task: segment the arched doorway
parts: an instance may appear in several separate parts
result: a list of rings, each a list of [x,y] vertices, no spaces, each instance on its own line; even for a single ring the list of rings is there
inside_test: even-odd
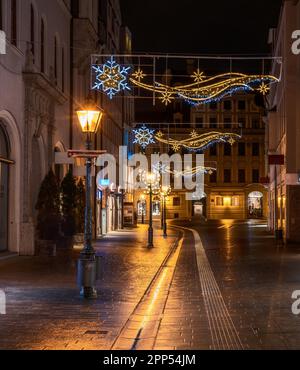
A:
[[[5,131],[0,122],[0,252],[8,250],[8,236],[9,198],[9,194],[8,192],[9,188],[8,184],[9,180],[9,165],[12,163],[9,159],[9,143],[7,135]]]
[[[251,218],[255,219],[256,218],[262,218],[263,216],[263,195],[261,192],[255,191],[256,192],[251,192],[248,196],[248,217]]]

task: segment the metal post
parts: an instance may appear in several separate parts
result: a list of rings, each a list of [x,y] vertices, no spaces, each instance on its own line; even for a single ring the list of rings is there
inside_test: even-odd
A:
[[[166,196],[164,196],[164,226],[163,224],[164,237],[167,237],[168,236],[167,231],[167,213],[166,200]]]
[[[86,195],[85,218],[84,245],[84,249],[82,250],[78,264],[78,282],[81,287],[81,296],[87,299],[93,299],[97,298],[97,292],[95,287],[96,281],[97,265],[96,260],[96,256],[95,251],[92,245],[92,218],[91,195],[91,181],[92,159],[88,158],[86,161]],[[88,135],[87,144],[87,150],[91,150],[91,141]]]
[[[165,218],[164,213],[164,203],[165,199],[164,194],[161,198],[162,200],[161,215],[161,230],[165,229],[164,228],[164,216]]]
[[[153,248],[153,201],[152,196],[153,198],[152,184],[150,184],[150,211],[149,222],[148,239],[148,248]]]
[[[278,202],[278,198],[277,179],[277,165],[275,165],[275,207],[274,211],[275,225],[275,236],[277,240],[282,240],[283,238],[283,236],[282,229],[278,227],[278,223],[279,219],[278,215],[279,215]]]

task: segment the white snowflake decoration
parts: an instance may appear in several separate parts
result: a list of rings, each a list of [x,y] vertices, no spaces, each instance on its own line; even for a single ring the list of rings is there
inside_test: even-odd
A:
[[[131,68],[129,67],[122,66],[115,61],[113,56],[112,58],[102,65],[93,65],[92,68],[95,72],[96,75],[93,87],[91,88],[94,90],[100,90],[107,94],[111,99],[117,94],[121,91],[126,90],[131,90],[127,82],[128,74]]]
[[[144,125],[140,128],[135,130],[133,130],[135,137],[135,141],[134,139],[133,144],[137,144],[141,146],[144,149],[151,144],[155,144],[154,136],[155,130],[151,130]]]

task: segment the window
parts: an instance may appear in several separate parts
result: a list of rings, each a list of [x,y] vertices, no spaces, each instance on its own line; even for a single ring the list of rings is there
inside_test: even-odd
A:
[[[214,145],[210,147],[210,156],[217,156],[217,145]]]
[[[34,9],[32,4],[31,3],[31,8],[30,25],[30,34],[31,50],[34,57],[35,55],[35,14]]]
[[[238,101],[238,110],[242,111],[245,110],[246,110],[246,101],[242,100]]]
[[[215,170],[210,176],[210,183],[214,184],[217,183],[217,173]]]
[[[260,147],[259,143],[253,143],[252,146],[252,156],[259,156],[260,154]]]
[[[153,216],[160,216],[161,214],[160,205],[160,201],[154,200],[153,203]]]
[[[231,127],[232,120],[231,117],[225,117],[224,120],[224,128],[228,129],[232,128]]]
[[[236,196],[232,197],[232,206],[235,207],[239,207],[239,196]]]
[[[239,169],[238,172],[238,183],[243,184],[246,182],[246,174],[244,169]]]
[[[181,204],[181,198],[179,197],[174,197],[173,200],[173,206],[176,207],[180,206]]]
[[[238,155],[242,157],[246,155],[246,147],[245,143],[238,143]]]
[[[223,197],[218,196],[217,198],[216,196],[216,206],[223,206]]]
[[[260,179],[260,174],[259,170],[255,169],[252,172],[252,182],[255,183],[259,183]]]
[[[196,128],[203,128],[203,117],[201,117],[197,116],[195,120],[196,126]]]
[[[41,72],[44,73],[45,73],[45,23],[43,19],[41,19],[41,51],[40,49],[41,55],[40,54],[41,61]]]
[[[238,117],[238,122],[241,128],[246,128],[246,118],[244,117]]]
[[[12,45],[17,46],[17,1],[15,0],[11,0],[11,41]]]
[[[215,117],[210,117],[210,128],[217,128],[217,118]]]
[[[231,156],[232,152],[232,147],[229,143],[225,143],[227,144],[224,144],[224,156]]]
[[[211,102],[210,105],[210,109],[212,110],[216,110],[217,108],[217,102]]]
[[[224,183],[231,183],[231,170],[229,169],[225,169],[224,172]]]
[[[260,129],[260,122],[259,118],[253,118],[252,121],[252,129]]]
[[[224,110],[231,110],[232,108],[232,102],[230,101],[224,101]]]

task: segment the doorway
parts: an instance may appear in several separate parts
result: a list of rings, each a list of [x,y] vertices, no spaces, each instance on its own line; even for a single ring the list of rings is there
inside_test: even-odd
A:
[[[263,194],[260,192],[253,192],[249,194],[248,199],[248,217],[253,219],[262,218],[263,216]]]

